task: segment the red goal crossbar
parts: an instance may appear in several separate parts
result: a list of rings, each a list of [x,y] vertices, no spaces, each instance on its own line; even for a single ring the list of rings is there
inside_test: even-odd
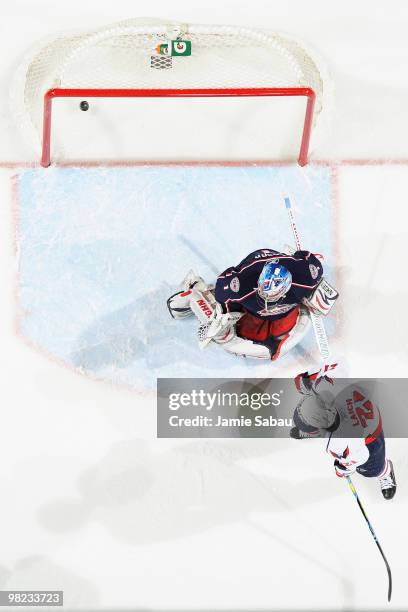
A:
[[[303,96],[307,98],[306,108],[300,149],[298,159],[299,165],[304,166],[308,161],[308,154],[313,118],[315,94],[312,88],[224,88],[178,89],[77,89],[55,88],[47,91],[44,98],[43,133],[41,166],[48,167],[51,163],[51,135],[52,101],[56,98],[78,97],[84,99],[94,97],[146,98],[153,97],[159,98],[164,97],[283,97]]]

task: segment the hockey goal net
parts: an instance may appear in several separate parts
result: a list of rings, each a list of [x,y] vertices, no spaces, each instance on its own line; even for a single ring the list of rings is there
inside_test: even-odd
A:
[[[41,154],[42,166],[50,165],[52,133],[51,125],[53,102],[56,98],[78,98],[83,101],[92,98],[235,97],[304,97],[305,103],[301,135],[288,135],[301,141],[298,162],[302,165],[307,164],[310,136],[321,121],[327,87],[322,66],[318,59],[299,42],[283,34],[237,27],[180,24],[158,20],[146,19],[126,21],[92,31],[63,35],[44,43],[29,53],[25,58],[16,75],[12,92],[12,108],[25,135]],[[160,52],[172,41],[181,41],[181,56],[164,55]],[[190,54],[184,54],[186,43],[191,45]]]

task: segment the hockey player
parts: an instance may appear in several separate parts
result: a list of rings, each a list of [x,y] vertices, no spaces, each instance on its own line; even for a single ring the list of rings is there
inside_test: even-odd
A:
[[[167,303],[171,314],[176,318],[194,313],[201,320],[201,346],[212,340],[234,354],[275,360],[301,341],[310,326],[309,310],[315,310],[327,314],[339,294],[323,279],[323,269],[321,261],[309,251],[297,251],[290,255],[270,249],[260,249],[251,253],[236,266],[228,268],[218,277],[214,288],[206,286],[202,278],[193,275],[187,278],[184,285],[185,290],[170,297]],[[193,287],[202,292],[198,302],[194,297]]]
[[[218,277],[215,288],[215,300],[222,305],[224,312],[239,312],[244,315],[237,323],[237,335],[267,347],[272,359],[278,358],[284,343],[288,341],[299,318],[301,304],[307,305],[307,301],[323,275],[322,263],[309,251],[297,251],[292,256],[269,249],[262,249],[249,254],[238,266],[229,268]],[[306,332],[309,325],[305,325],[302,331]]]
[[[322,371],[311,374],[303,373],[295,379],[296,387],[304,396],[295,409],[293,420],[295,425],[290,432],[291,438],[300,439],[322,437],[327,437],[326,451],[334,458],[335,473],[340,478],[356,472],[366,477],[377,477],[384,499],[389,500],[395,496],[396,484],[392,461],[386,458],[384,433],[379,409],[370,398],[368,392],[360,385],[355,383],[349,384],[336,394],[328,390],[331,385],[335,386],[334,381],[328,375],[328,371],[334,366],[325,366]]]

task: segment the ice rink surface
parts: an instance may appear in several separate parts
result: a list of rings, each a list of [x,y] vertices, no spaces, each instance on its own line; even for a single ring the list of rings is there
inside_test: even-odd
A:
[[[210,349],[202,353],[195,347],[193,323],[168,321],[162,300],[191,266],[210,279],[257,247],[282,247],[291,241],[281,197],[291,196],[304,242],[324,253],[331,279],[341,290],[341,301],[328,326],[332,351],[342,357],[351,376],[406,376],[408,360],[407,289],[403,281],[407,234],[406,195],[408,191],[408,124],[405,106],[408,9],[402,1],[346,3],[336,6],[321,2],[224,2],[195,6],[181,0],[170,6],[159,0],[152,6],[121,1],[110,7],[75,1],[63,8],[47,0],[2,7],[0,128],[1,144],[0,268],[3,284],[1,305],[2,505],[0,589],[65,589],[65,609],[214,610],[407,609],[406,570],[407,457],[405,440],[387,441],[400,487],[393,503],[383,502],[376,482],[354,478],[393,570],[394,592],[391,605],[386,603],[386,575],[383,563],[347,486],[335,476],[319,442],[301,446],[292,440],[171,441],[155,439],[154,379],[159,375],[292,376],[319,359],[311,337],[292,355],[276,365],[244,363]],[[68,27],[91,27],[131,17],[137,13],[199,23],[221,23],[282,29],[313,43],[331,68],[336,91],[332,130],[305,170],[293,165],[167,166],[26,167],[32,159],[11,122],[7,93],[12,74],[27,46],[41,37]]]

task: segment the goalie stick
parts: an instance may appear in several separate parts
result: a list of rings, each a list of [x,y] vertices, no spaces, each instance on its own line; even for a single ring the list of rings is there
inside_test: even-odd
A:
[[[330,358],[330,352],[326,333],[321,315],[315,312],[309,311],[317,344],[323,360],[325,362]],[[300,238],[294,218],[293,211],[289,197],[285,197],[284,199],[287,212],[295,242],[296,249],[301,250]]]

